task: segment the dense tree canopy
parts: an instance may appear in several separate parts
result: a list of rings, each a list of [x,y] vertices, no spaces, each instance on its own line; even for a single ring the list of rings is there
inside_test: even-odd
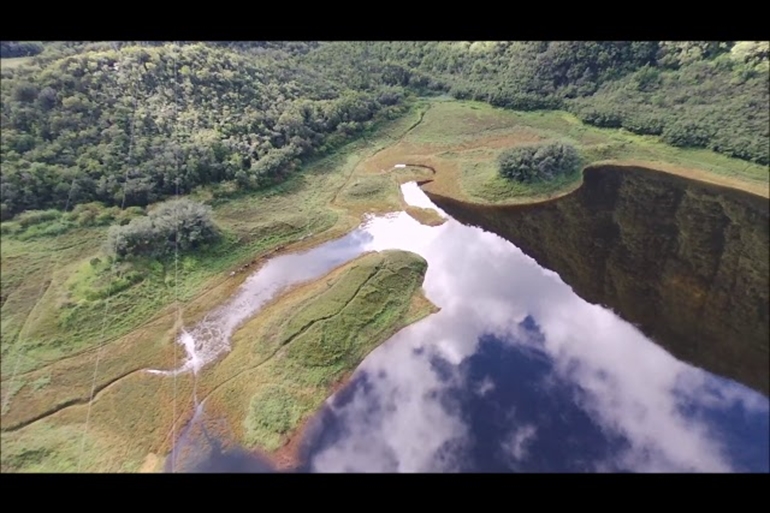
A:
[[[770,44],[762,42],[520,42],[375,43],[380,56],[395,59],[431,76],[455,97],[476,99],[499,106],[523,110],[563,108],[573,112],[585,122],[605,127],[621,127],[638,134],[661,135],[669,144],[686,147],[705,147],[730,156],[767,165],[770,161],[770,66],[768,62]]]
[[[304,159],[335,147],[381,118],[398,116],[408,95],[444,93],[516,109],[565,108],[591,124],[658,136],[672,145],[709,148],[731,156],[763,164],[770,162],[768,144],[770,117],[768,44],[750,42],[252,42],[73,42],[2,42],[3,56],[37,53],[26,67],[3,68],[0,102],[2,176],[0,180],[0,207],[3,220],[25,210],[43,210],[99,201],[109,206],[143,206],[203,184],[229,182],[240,188],[259,188],[282,179]]]
[[[260,187],[280,179],[304,157],[334,146],[372,123],[377,115],[384,116],[398,109],[402,94],[387,87],[351,89],[298,62],[291,62],[270,53],[255,57],[204,44],[191,45],[133,46],[74,54],[4,80],[2,90],[2,202],[5,216],[22,211],[96,201],[108,204],[146,205],[176,192],[186,193],[201,184],[234,181],[243,187]]]
[[[161,257],[178,252],[186,252],[216,240],[219,232],[211,217],[210,208],[202,204],[183,198],[171,200],[159,206],[148,215],[134,218],[127,225],[113,225],[110,229],[108,237],[108,251],[119,258],[142,256]]]
[[[679,147],[704,147],[726,155],[766,165],[770,162],[768,139],[770,135],[769,82],[766,68],[767,60],[752,62],[751,58],[738,58],[732,53],[723,53],[711,60],[696,60],[674,69],[646,66],[616,81],[602,85],[594,96],[573,102],[571,108],[583,121],[601,126],[621,127],[638,134],[660,135],[665,142]]]
[[[498,162],[500,175],[519,182],[528,182],[545,181],[574,172],[580,168],[580,158],[576,149],[570,145],[559,142],[550,142],[517,147],[506,150],[500,156]]]

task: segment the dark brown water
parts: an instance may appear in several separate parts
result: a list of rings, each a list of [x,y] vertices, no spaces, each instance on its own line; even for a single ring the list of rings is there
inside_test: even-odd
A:
[[[660,172],[631,167],[598,167],[586,169],[584,186],[566,197],[537,205],[510,207],[479,207],[428,194],[434,202],[458,221],[496,233],[523,250],[545,268],[553,270],[585,300],[608,307],[680,359],[742,383],[767,395],[770,390],[770,362],[769,246],[768,200],[746,193],[692,181]]]

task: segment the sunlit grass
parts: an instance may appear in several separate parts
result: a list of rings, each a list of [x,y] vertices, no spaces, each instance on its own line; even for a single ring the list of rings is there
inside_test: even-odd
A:
[[[709,150],[676,148],[661,142],[657,137],[636,135],[620,129],[602,129],[583,124],[574,115],[559,111],[519,112],[495,108],[480,102],[434,102],[419,127],[409,133],[404,142],[413,145],[403,149],[428,157],[434,157],[448,180],[458,184],[443,183],[440,175],[430,189],[463,199],[484,203],[519,203],[552,197],[573,190],[583,180],[579,174],[544,183],[516,184],[498,176],[497,158],[502,151],[513,146],[548,140],[565,142],[577,148],[585,165],[601,161],[626,161],[652,164],[660,169],[692,178],[701,179],[748,190],[757,194],[768,195],[770,174],[767,167],[727,157]]]
[[[363,158],[389,144],[414,122],[415,114],[383,126],[380,132],[349,144],[343,151],[321,158],[277,187],[255,193],[223,197],[201,188],[194,196],[212,203],[215,221],[223,231],[223,238],[209,249],[179,256],[179,262],[140,260],[113,266],[102,249],[109,226],[80,226],[76,216],[35,214],[39,219],[21,226],[20,218],[3,224],[2,265],[2,382],[4,446],[23,440],[22,446],[35,445],[25,433],[37,433],[44,449],[35,453],[40,461],[27,465],[25,457],[15,460],[15,470],[41,469],[64,470],[69,467],[57,459],[79,443],[73,439],[68,450],[49,450],[49,437],[35,427],[56,420],[56,426],[83,422],[92,385],[97,392],[91,422],[95,434],[115,419],[122,422],[132,415],[158,416],[149,410],[171,411],[171,397],[164,399],[144,391],[143,380],[160,380],[139,370],[147,368],[169,368],[180,363],[184,351],[173,342],[181,325],[176,322],[175,299],[179,297],[183,325],[191,325],[229,296],[246,275],[231,273],[282,248],[298,248],[342,235],[357,225],[368,204],[354,205],[344,200],[344,190]],[[125,433],[135,447],[130,465],[138,465],[149,453],[166,454],[169,440],[162,446],[133,421],[136,430]],[[399,209],[400,195],[396,182],[391,180],[380,207],[389,210]],[[84,460],[107,461],[87,452],[91,450],[123,454],[117,438],[114,447],[86,444]],[[70,220],[65,232],[23,236],[31,229],[45,232],[47,225]],[[111,403],[109,414],[104,409],[109,397],[117,393],[127,395],[123,404]],[[120,470],[128,467],[94,465],[93,470]],[[180,398],[178,420],[188,413]],[[34,419],[41,419],[17,431],[7,432]],[[151,422],[147,429],[161,429]],[[170,430],[171,420],[163,426]]]
[[[28,64],[32,61],[33,57],[29,56],[25,57],[0,58],[0,69],[14,69]]]
[[[234,348],[201,383],[201,391],[211,390],[207,405],[230,420],[246,445],[272,451],[282,446],[290,434],[322,404],[337,381],[356,367],[369,352],[403,326],[436,310],[428,300],[418,300],[427,263],[417,254],[399,251],[386,251],[365,255],[334,271],[321,280],[298,288],[247,323],[234,336]]]
[[[171,427],[176,419],[177,433],[190,417],[193,396],[191,375],[185,375],[173,380],[144,373],[137,373],[125,378],[122,386],[109,387],[99,394],[89,413],[87,404],[79,404],[62,410],[22,429],[12,431],[4,430],[0,436],[3,451],[1,465],[3,472],[138,472],[150,454],[167,454],[171,447],[172,435]]]

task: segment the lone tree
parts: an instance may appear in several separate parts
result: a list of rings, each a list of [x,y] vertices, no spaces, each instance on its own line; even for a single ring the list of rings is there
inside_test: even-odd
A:
[[[119,258],[142,256],[155,257],[163,257],[174,253],[177,249],[181,252],[189,251],[216,240],[219,236],[219,231],[214,223],[208,206],[184,198],[164,203],[145,217],[135,218],[125,226],[112,226],[109,231],[107,245],[109,251]]]
[[[520,182],[530,182],[547,181],[560,176],[567,175],[577,170],[580,165],[580,158],[576,149],[570,145],[559,142],[552,142],[512,148],[507,150],[500,155],[498,163],[501,176]]]

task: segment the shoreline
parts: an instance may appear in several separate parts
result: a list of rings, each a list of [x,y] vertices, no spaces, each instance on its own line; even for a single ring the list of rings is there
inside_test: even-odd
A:
[[[606,171],[617,172],[633,169],[665,175],[670,179],[693,182],[701,186],[717,190],[720,194],[737,195],[750,199],[767,198],[770,194],[763,195],[755,191],[750,187],[740,187],[719,178],[709,180],[711,173],[701,172],[704,176],[690,176],[647,163],[638,163],[634,161],[599,161],[584,167],[578,184],[550,198],[518,203],[477,203],[449,196],[449,199],[479,207],[524,207],[537,206],[555,201],[575,192],[583,186],[586,173]],[[277,450],[269,452],[256,449],[250,452],[270,462],[277,472],[291,472],[306,466],[308,461],[303,461],[302,446],[307,434],[308,427],[324,413],[327,403],[306,419],[288,435],[286,443]],[[331,388],[327,402],[336,394],[349,385],[354,374],[355,370],[345,376]],[[420,188],[433,182],[436,178],[415,181]],[[441,173],[433,169],[435,177]],[[423,188],[429,197],[433,194]]]
[[[628,161],[602,161],[585,166],[581,172],[581,178],[577,185],[549,198],[516,203],[477,203],[449,196],[443,197],[475,207],[519,207],[524,208],[542,205],[558,200],[579,190],[583,186],[586,173],[596,172],[620,172],[630,168],[665,175],[670,179],[693,182],[705,187],[716,189],[722,194],[735,194],[756,199],[764,197],[751,190],[722,183],[717,180],[712,181],[684,175],[647,164],[641,165]],[[259,448],[245,449],[247,453],[269,462],[275,472],[293,472],[301,469],[307,464],[302,453],[308,430],[325,410],[329,399],[349,385],[356,369],[352,369],[331,386],[325,403],[286,435],[286,442],[276,450],[268,451]],[[333,227],[316,235],[279,247],[241,267],[241,271],[250,270],[247,276],[256,271],[270,259],[287,253],[307,250],[349,232],[344,230],[343,223],[339,223]],[[414,180],[419,187],[424,190],[429,197],[442,195],[432,193],[422,187],[430,184],[440,176],[440,171],[433,169],[435,178],[419,180]],[[292,291],[286,290],[281,295],[270,300],[270,304],[280,301],[285,294]],[[348,262],[337,267],[345,266]]]
[[[286,443],[274,451],[266,451],[259,449],[253,449],[249,452],[269,462],[274,468],[275,472],[291,473],[303,468],[308,462],[304,461],[305,455],[301,453],[309,431],[326,410],[328,401],[338,393],[350,385],[355,374],[356,368],[347,372],[331,386],[329,395],[322,406],[306,418],[293,430],[287,436]]]
[[[361,362],[344,370],[318,390],[319,402],[306,412],[306,416],[280,437],[280,446],[272,450],[267,450],[259,446],[247,444],[241,432],[240,425],[243,420],[237,413],[229,409],[214,396],[219,390],[233,379],[261,365],[261,361],[254,367],[243,368],[232,377],[220,382],[217,378],[217,368],[212,366],[213,374],[207,378],[204,373],[202,386],[203,390],[199,390],[200,403],[207,403],[206,412],[204,424],[212,426],[223,421],[232,427],[222,432],[215,428],[208,432],[219,432],[222,444],[241,453],[251,454],[260,460],[268,462],[278,471],[295,471],[305,463],[302,458],[307,427],[315,425],[315,421],[324,410],[330,397],[346,387],[358,368]],[[295,284],[270,300],[263,308],[268,312],[294,293],[306,294],[316,289],[319,281],[322,287],[330,278],[359,261],[377,253],[389,252],[383,251],[367,251],[350,260],[341,263],[315,280]],[[383,342],[387,341],[397,332],[407,326],[422,319],[426,315],[436,312],[436,308],[425,311],[424,304],[419,302],[419,312],[412,312],[383,334]],[[422,297],[424,293],[421,286],[417,295],[410,300],[407,310],[414,307],[415,298]],[[220,376],[229,376],[229,367],[225,367],[225,372]],[[177,446],[181,438],[177,438],[172,445]],[[239,351],[238,347],[234,345],[233,350]],[[272,311],[264,315],[275,315]],[[211,362],[221,366],[221,362]],[[214,379],[205,384],[208,378]],[[208,403],[210,398],[214,403]],[[236,339],[235,344],[241,343]]]
[[[436,178],[418,181],[417,184],[428,196],[441,197],[476,207],[520,207],[539,206],[562,198],[579,190],[583,185],[585,178],[585,174],[610,168],[615,172],[621,172],[627,169],[632,169],[664,175],[673,179],[693,182],[702,186],[719,190],[721,194],[743,194],[763,199],[770,199],[770,183],[763,186],[738,179],[733,181],[714,173],[702,170],[694,169],[690,170],[666,163],[630,160],[604,160],[594,162],[583,167],[580,178],[577,182],[550,196],[538,196],[520,197],[510,200],[496,202],[484,201],[466,194],[453,194],[438,190],[430,185],[435,183],[440,189],[440,171],[436,174]]]
[[[749,194],[753,203],[766,202],[770,195],[770,190],[763,170],[754,167],[748,170],[745,179],[737,165],[718,161],[712,166],[705,160],[702,168],[697,163],[673,164],[678,161],[645,161],[629,159],[592,160],[563,188],[547,194],[511,196],[499,201],[485,201],[466,192],[464,171],[459,167],[463,151],[487,147],[496,149],[497,132],[471,134],[471,141],[458,141],[460,156],[444,156],[443,146],[454,142],[452,133],[446,141],[436,138],[436,131],[442,118],[427,114],[427,108],[420,116],[420,120],[411,126],[396,139],[390,136],[388,141],[377,139],[377,144],[371,149],[365,136],[363,149],[357,150],[359,142],[351,141],[354,153],[359,151],[367,153],[351,168],[348,178],[336,193],[344,192],[350,183],[358,178],[365,179],[376,175],[376,162],[401,162],[385,174],[393,177],[384,189],[388,191],[379,209],[376,202],[364,198],[361,202],[348,201],[343,193],[338,204],[336,195],[327,203],[327,196],[320,196],[317,205],[303,210],[302,216],[311,216],[327,207],[332,209],[336,219],[332,217],[321,225],[315,224],[297,233],[281,236],[283,244],[253,253],[245,251],[231,261],[231,265],[218,267],[215,272],[199,282],[202,286],[183,303],[171,303],[154,311],[151,317],[127,332],[94,346],[70,353],[61,358],[18,374],[20,379],[27,379],[31,382],[45,371],[55,375],[62,369],[88,367],[88,359],[98,352],[142,345],[150,336],[143,333],[134,334],[143,330],[150,334],[157,326],[163,328],[170,342],[159,347],[157,361],[153,360],[152,368],[171,370],[176,365],[177,341],[181,332],[177,324],[168,330],[180,306],[185,325],[192,326],[201,321],[209,311],[217,308],[230,299],[245,282],[273,258],[285,255],[305,252],[347,234],[364,221],[364,212],[371,207],[374,216],[389,212],[407,211],[403,196],[398,189],[399,183],[414,182],[431,198],[441,197],[477,208],[524,208],[546,204],[573,194],[585,184],[585,173],[594,168],[613,168],[612,173],[633,167],[647,172],[664,173],[672,177],[708,187],[716,187],[720,194]],[[314,411],[293,430],[286,434],[286,442],[278,449],[269,453],[257,451],[279,469],[289,470],[298,468],[305,431],[328,403],[323,403],[322,407]],[[330,386],[327,399],[346,387],[355,369]],[[282,301],[296,286],[292,285],[271,299],[263,308]],[[153,447],[153,454],[161,460],[171,436],[167,436],[160,446]],[[401,176],[402,167],[414,167],[413,171],[423,171],[422,176]],[[61,402],[58,410],[32,422],[38,422],[72,407]],[[424,121],[425,134],[418,131],[416,138],[404,137]],[[373,161],[374,155],[383,150],[394,150],[381,160]],[[348,173],[349,163],[338,169],[334,163],[332,173]],[[290,201],[300,201],[303,196],[295,196],[294,189],[289,189]],[[32,392],[28,384],[19,397]],[[184,422],[186,411],[173,422]],[[392,195],[393,190],[399,197],[395,207]],[[348,155],[348,150],[340,150],[332,152]],[[210,366],[219,365],[220,356]],[[309,233],[314,226],[322,230]],[[60,399],[51,392],[52,401]],[[651,158],[666,157],[662,153]],[[59,383],[53,383],[56,388],[58,395]],[[76,395],[66,391],[63,395]],[[72,364],[60,364],[72,360]],[[128,387],[133,381],[126,381]]]

